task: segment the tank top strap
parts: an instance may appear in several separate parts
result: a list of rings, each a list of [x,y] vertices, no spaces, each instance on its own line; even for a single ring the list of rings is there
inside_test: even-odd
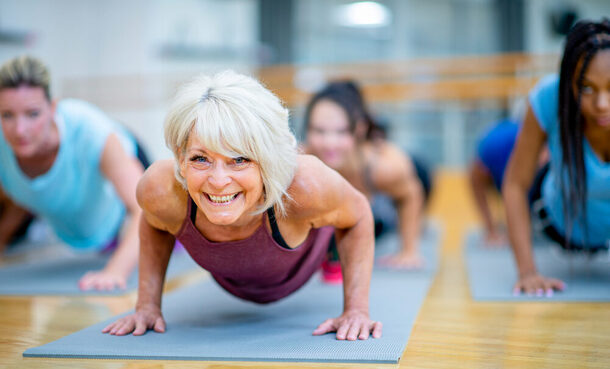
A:
[[[188,201],[187,212],[187,216],[191,221],[193,224],[194,226],[196,219],[197,207],[194,201],[190,195],[188,195],[189,199]]]
[[[270,225],[272,232],[272,236],[275,242],[277,243],[284,248],[291,249],[287,244],[281,234],[278,227],[276,218],[275,215],[274,208],[273,206],[267,209],[267,214],[269,219]]]

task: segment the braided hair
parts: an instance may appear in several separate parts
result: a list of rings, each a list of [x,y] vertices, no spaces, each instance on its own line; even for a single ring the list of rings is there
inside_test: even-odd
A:
[[[585,236],[585,245],[587,240],[586,200],[587,196],[586,178],[583,147],[584,137],[584,119],[581,113],[581,103],[583,79],[592,58],[601,50],[610,48],[610,21],[605,17],[601,22],[580,21],[575,24],[567,35],[560,71],[558,112],[562,155],[560,183],[562,198],[564,217],[566,224],[565,241],[569,244],[574,219],[580,217]]]

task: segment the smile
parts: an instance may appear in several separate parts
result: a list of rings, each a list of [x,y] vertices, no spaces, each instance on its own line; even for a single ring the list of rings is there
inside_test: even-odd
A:
[[[241,192],[239,192],[234,194],[228,195],[219,195],[205,194],[208,200],[214,204],[222,205],[226,205],[231,203],[238,197]]]

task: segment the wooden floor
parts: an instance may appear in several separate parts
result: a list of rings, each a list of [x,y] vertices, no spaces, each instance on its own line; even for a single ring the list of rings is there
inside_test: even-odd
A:
[[[445,170],[438,173],[436,192],[431,203],[430,214],[444,223],[441,268],[422,307],[405,351],[399,365],[376,365],[287,363],[199,362],[42,359],[22,358],[22,352],[29,347],[41,345],[132,308],[136,296],[85,298],[49,297],[21,298],[0,298],[0,367],[21,368],[204,368],[250,368],[345,367],[457,368],[610,368],[610,303],[476,303],[470,299],[461,251],[461,241],[467,227],[477,222],[464,174]],[[167,287],[171,289],[194,281],[192,276]]]

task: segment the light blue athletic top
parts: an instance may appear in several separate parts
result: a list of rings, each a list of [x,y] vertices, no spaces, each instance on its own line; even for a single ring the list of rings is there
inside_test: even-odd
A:
[[[551,75],[542,79],[529,94],[529,101],[533,111],[542,129],[546,132],[550,155],[550,170],[542,185],[542,195],[544,203],[550,214],[552,224],[565,236],[565,229],[559,179],[562,156],[558,112],[559,86],[559,76]],[[599,157],[595,154],[586,138],[583,145],[587,187],[588,245],[602,246],[610,239],[610,163],[601,161]],[[571,242],[584,246],[584,233],[579,220],[573,222]]]
[[[18,203],[49,222],[56,233],[62,240],[77,249],[98,249],[103,247],[117,235],[126,211],[111,182],[106,179],[100,169],[101,154],[109,134],[114,132],[119,138],[128,154],[136,156],[136,145],[133,137],[118,124],[96,107],[83,101],[75,100],[62,100],[57,106],[55,119],[60,137],[60,144],[56,159],[51,168],[46,173],[31,179],[21,171],[13,152],[0,130],[0,161],[2,165],[0,172],[0,185],[5,192]]]

